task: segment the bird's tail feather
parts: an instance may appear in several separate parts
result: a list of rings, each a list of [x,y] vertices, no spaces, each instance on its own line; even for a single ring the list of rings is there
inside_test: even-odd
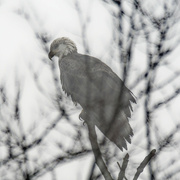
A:
[[[131,138],[133,135],[133,131],[130,125],[127,117],[123,111],[122,111],[117,114],[117,115],[113,117],[111,121],[105,123],[105,121],[101,119],[97,119],[100,117],[94,112],[93,111],[93,116],[92,116],[94,120],[96,125],[101,132],[111,141],[114,142],[123,152],[123,148],[125,148],[127,151],[127,142],[131,143]]]

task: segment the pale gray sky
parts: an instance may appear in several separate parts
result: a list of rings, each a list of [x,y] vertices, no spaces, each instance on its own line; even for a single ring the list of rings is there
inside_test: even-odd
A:
[[[43,96],[37,89],[31,74],[35,72],[39,74],[39,79],[42,86],[45,90],[47,95],[51,93],[52,77],[50,66],[50,62],[47,53],[43,51],[40,43],[36,38],[36,33],[40,35],[43,34],[52,39],[59,37],[66,36],[73,40],[76,44],[80,53],[84,53],[82,30],[82,25],[87,23],[86,39],[89,46],[91,55],[99,58],[106,63],[120,76],[122,75],[118,60],[118,45],[111,44],[114,33],[113,25],[115,22],[105,5],[99,0],[78,0],[81,14],[78,13],[75,4],[75,0],[14,0],[2,0],[0,3],[0,82],[5,84],[8,88],[9,95],[13,97],[15,92],[15,85],[14,81],[16,76],[23,86],[23,95],[21,105],[23,109],[22,117],[24,130],[28,132],[30,127],[34,124],[38,124],[41,109],[48,114],[46,119],[41,119],[36,135],[41,132],[41,128],[48,126],[48,119],[53,117],[55,118],[58,114],[53,108],[53,106],[47,107],[46,104],[50,103],[48,99]],[[166,135],[174,129],[179,121],[180,113],[179,109],[180,105],[180,96],[170,103],[168,108],[160,108],[154,118],[157,120],[162,137]],[[84,180],[87,174],[88,165],[92,160],[92,155],[78,161],[68,163],[59,168],[56,172],[61,179],[73,179]],[[129,86],[135,80],[137,76],[146,70],[147,64],[145,60],[147,58],[145,54],[146,48],[143,38],[139,38],[134,52],[134,56],[131,69],[132,71],[128,80]],[[165,65],[158,69],[156,80],[155,87],[164,82],[172,75],[179,71],[180,63],[180,47],[178,43],[176,50],[164,62],[170,64],[167,69]],[[153,94],[153,103],[169,96],[178,85],[179,87],[180,77],[178,77],[168,85]],[[143,117],[141,105],[143,100],[137,100],[139,105],[139,109],[135,109],[131,123],[134,129],[141,127]],[[145,155],[144,146],[140,147],[136,144],[137,139],[142,136],[144,129],[142,128],[140,134],[134,137],[131,148],[141,149],[142,153],[137,157],[133,158],[139,163],[141,162],[142,154]],[[48,158],[48,155],[53,156],[59,152],[53,146],[51,142],[47,152],[42,153],[42,158]],[[144,86],[143,82],[132,90],[135,95],[139,93],[140,89]],[[169,35],[170,37],[179,31],[180,23],[178,23]],[[54,131],[48,138],[56,139],[58,135]],[[113,55],[113,61],[110,61],[112,48],[114,50]],[[116,7],[112,6],[108,6],[116,11]],[[78,113],[76,113],[76,118],[78,122]],[[52,176],[48,174],[46,179]],[[10,124],[14,122],[9,119]],[[45,179],[44,176],[38,179]],[[179,37],[175,37],[174,42]],[[36,152],[31,152],[34,156]],[[42,59],[47,62],[43,63]],[[13,124],[16,128],[16,123]],[[162,161],[164,156],[161,157]]]

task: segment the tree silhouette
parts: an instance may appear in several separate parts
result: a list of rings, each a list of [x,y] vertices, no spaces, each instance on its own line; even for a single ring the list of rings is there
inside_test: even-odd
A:
[[[69,177],[73,174],[74,179],[104,179],[103,175],[108,179],[179,179],[179,132],[180,128],[179,119],[179,94],[180,90],[179,81],[179,32],[179,2],[175,0],[158,2],[154,1],[120,1],[106,0],[94,2],[86,0],[87,4],[77,0],[71,1],[53,1],[42,4],[28,1],[15,4],[9,1],[2,1],[0,5],[2,9],[0,19],[1,28],[0,33],[1,42],[0,61],[0,162],[0,176],[2,180],[9,179],[39,179],[60,179]],[[57,37],[69,35],[76,40],[77,45],[82,53],[98,57],[110,66],[121,78],[137,98],[137,104],[134,108],[134,112],[130,122],[134,133],[132,144],[128,146],[128,151],[122,152],[96,129],[88,130],[88,126],[77,118],[82,108],[78,106],[74,106],[70,99],[66,97],[61,88],[58,69],[56,59],[52,64],[48,59],[49,44]],[[101,30],[102,20],[109,31]],[[69,22],[68,16],[77,20]],[[70,8],[64,11],[62,7]],[[99,165],[103,161],[103,168]],[[108,171],[110,178],[106,177]],[[43,10],[48,7],[46,12]],[[66,171],[64,167],[68,167]]]

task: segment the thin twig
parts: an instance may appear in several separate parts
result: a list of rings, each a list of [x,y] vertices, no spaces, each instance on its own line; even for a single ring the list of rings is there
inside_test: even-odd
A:
[[[143,171],[145,167],[155,155],[156,151],[154,148],[149,154],[149,155],[145,157],[145,158],[137,169],[137,171],[133,179],[133,180],[137,180],[139,176]]]
[[[125,157],[124,156],[123,161],[122,168],[121,168],[119,163],[117,162],[120,169],[120,174],[119,172],[118,180],[123,180],[124,177],[126,180],[128,179],[125,177],[125,171],[127,167],[129,159],[129,154],[127,153]]]

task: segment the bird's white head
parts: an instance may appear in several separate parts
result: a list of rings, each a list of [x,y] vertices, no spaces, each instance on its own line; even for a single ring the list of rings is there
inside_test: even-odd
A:
[[[77,48],[74,42],[68,38],[64,37],[56,39],[52,42],[52,43],[50,47],[50,51],[48,55],[50,60],[51,58],[52,60],[53,55],[54,56],[60,57],[58,58],[61,59],[69,54],[74,53],[78,52],[77,51]]]

